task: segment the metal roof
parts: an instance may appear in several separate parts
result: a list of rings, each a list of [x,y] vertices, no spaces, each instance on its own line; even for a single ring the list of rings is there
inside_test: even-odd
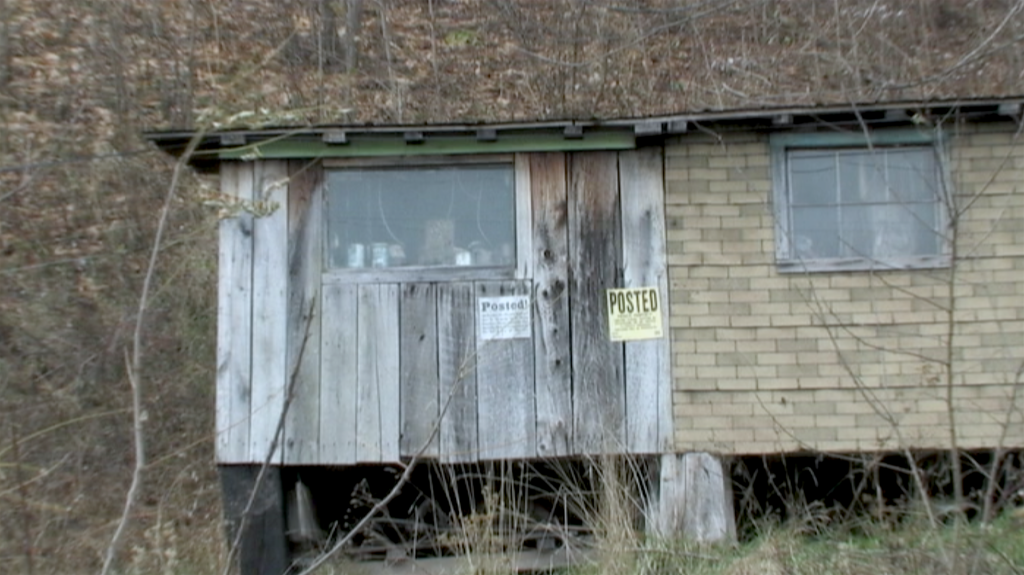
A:
[[[623,137],[640,139],[672,136],[694,131],[723,131],[739,129],[780,130],[814,127],[855,128],[861,125],[875,126],[937,122],[948,117],[978,121],[1012,118],[1020,119],[1024,96],[1002,98],[931,101],[919,101],[723,110],[635,118],[518,122],[397,125],[355,125],[333,124],[232,129],[209,131],[157,131],[146,133],[145,137],[170,154],[181,156],[193,139],[198,138],[192,163],[200,166],[214,164],[223,159],[253,159],[261,157],[282,157],[262,154],[274,143],[286,142],[293,146],[289,157],[310,157],[336,146],[347,147],[354,143],[391,143],[391,147],[381,147],[375,155],[399,155],[421,153],[467,153],[457,142],[478,143],[484,151],[489,147],[497,151],[523,151],[530,146],[540,146],[536,149],[594,149],[600,147],[624,147]],[[432,142],[445,143],[436,148],[423,145]]]

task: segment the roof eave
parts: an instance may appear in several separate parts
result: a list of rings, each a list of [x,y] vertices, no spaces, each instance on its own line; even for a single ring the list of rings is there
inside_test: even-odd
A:
[[[155,131],[144,135],[166,152],[176,156],[182,155],[192,140],[198,137],[197,154],[189,161],[199,166],[218,163],[225,149],[285,140],[322,142],[327,145],[347,145],[363,136],[401,138],[408,146],[415,146],[433,138],[462,138],[484,142],[494,142],[511,135],[520,137],[530,134],[547,137],[564,138],[567,150],[573,148],[572,141],[596,134],[630,134],[638,138],[661,137],[685,133],[694,128],[733,128],[775,130],[814,126],[826,126],[903,124],[953,116],[980,121],[1014,118],[1019,119],[1024,102],[1024,96],[1017,97],[931,101],[907,101],[882,103],[742,109],[603,120],[577,120],[472,124],[382,125],[352,125],[332,124],[298,127],[275,127],[208,131]]]

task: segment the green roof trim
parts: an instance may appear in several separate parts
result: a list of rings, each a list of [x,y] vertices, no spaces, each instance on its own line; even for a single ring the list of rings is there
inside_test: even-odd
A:
[[[778,133],[771,135],[771,145],[784,148],[852,147],[866,147],[870,145],[927,145],[933,143],[936,139],[935,128],[927,127],[917,127],[911,128],[901,127],[899,128],[880,128],[867,131],[836,132]]]
[[[249,144],[235,148],[220,149],[218,159],[229,160],[367,157],[433,155],[480,154],[523,152],[606,150],[621,150],[636,148],[635,137],[633,131],[616,131],[584,132],[583,138],[567,138],[561,133],[500,134],[496,141],[479,141],[474,135],[454,136],[428,136],[421,143],[406,143],[401,133],[392,136],[370,135],[352,135],[348,144],[328,144],[321,141],[288,139],[284,138]]]

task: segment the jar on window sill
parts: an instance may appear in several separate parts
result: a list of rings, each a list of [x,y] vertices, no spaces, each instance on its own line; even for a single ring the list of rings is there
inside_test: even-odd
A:
[[[347,250],[347,267],[352,268],[361,268],[365,267],[365,260],[366,254],[365,245],[361,243],[353,243],[348,245]]]
[[[484,243],[477,241],[471,243],[469,247],[472,254],[472,265],[485,266],[493,265],[493,251],[486,249]]]
[[[388,248],[388,266],[395,267],[404,266],[406,259],[406,254],[404,248],[401,244],[391,244]]]
[[[371,246],[371,257],[372,267],[377,268],[384,268],[389,266],[389,254],[390,246],[386,243],[373,243]]]

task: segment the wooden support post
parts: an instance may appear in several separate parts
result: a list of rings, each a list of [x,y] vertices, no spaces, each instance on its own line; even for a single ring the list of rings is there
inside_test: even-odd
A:
[[[261,488],[254,499],[235,557],[241,575],[281,575],[288,570],[290,561],[286,541],[284,503],[279,466],[271,466],[266,471]],[[229,545],[235,541],[242,518],[259,474],[260,465],[235,465],[231,466],[219,466],[221,481],[226,528]]]
[[[681,537],[693,541],[704,543],[736,540],[731,483],[726,466],[720,458],[707,453],[696,452],[683,454],[663,453],[654,496],[648,514],[649,528],[656,534],[663,537]]]

